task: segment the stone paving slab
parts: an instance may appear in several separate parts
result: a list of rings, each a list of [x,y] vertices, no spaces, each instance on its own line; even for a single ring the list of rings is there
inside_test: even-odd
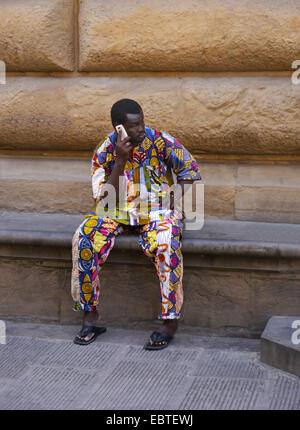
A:
[[[103,382],[89,397],[83,405],[84,408],[93,409],[119,409],[123,410],[132,409],[142,410],[151,409],[155,410],[159,409],[176,410],[183,399],[189,387],[190,382],[187,377],[191,367],[187,364],[176,363],[168,364],[167,362],[151,361],[144,362],[133,360],[121,360]]]
[[[204,377],[202,378],[195,378],[186,396],[179,409],[184,410],[190,409],[193,410],[248,410],[255,409],[259,394],[263,389],[261,381],[257,379],[235,378],[226,378]]]
[[[104,410],[246,410],[265,409],[300,410],[300,378],[262,363],[259,356],[260,341],[255,339],[200,336],[195,332],[180,330],[168,348],[160,351],[144,351],[143,346],[149,335],[149,330],[144,329],[111,327],[93,343],[88,346],[75,345],[72,340],[79,327],[21,323],[6,321],[6,344],[0,344],[0,410],[18,409],[49,410],[89,409]]]
[[[210,350],[199,353],[199,354],[194,373],[195,376],[202,377],[237,378],[261,379],[268,376],[268,371],[257,362],[257,353],[245,353],[238,351],[223,351]]]

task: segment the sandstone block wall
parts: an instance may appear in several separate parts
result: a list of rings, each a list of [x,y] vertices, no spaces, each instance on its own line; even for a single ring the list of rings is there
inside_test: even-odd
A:
[[[300,197],[299,188],[300,166],[251,164],[211,163],[201,163],[201,170],[205,183],[204,213],[207,218],[212,217],[245,221],[262,221],[296,223],[300,223]],[[0,184],[1,208],[10,211],[29,211],[48,213],[87,213],[93,206],[89,169],[90,163],[88,159],[82,160],[72,159],[26,158],[0,158]]]
[[[8,71],[60,71],[64,70],[69,71],[74,70],[74,37],[73,33],[74,23],[74,0],[2,0],[0,4],[0,59],[5,62]]]
[[[300,204],[299,198],[300,128],[299,114],[300,100],[300,86],[292,83],[292,62],[300,58],[300,3],[292,0],[167,0],[163,2],[156,0],[52,0],[2,0],[0,4],[0,59],[6,63],[7,73],[6,85],[0,85],[0,143],[1,209],[22,211],[84,213],[92,206],[89,162],[92,150],[103,136],[111,130],[109,109],[115,101],[124,97],[135,98],[143,107],[147,124],[167,131],[177,137],[196,157],[200,165],[205,186],[205,217],[276,222],[299,222]]]
[[[214,72],[245,71],[288,70],[292,61],[300,55],[300,38],[299,22],[300,3],[287,0],[280,1],[274,0],[253,1],[245,0],[141,0],[137,2],[132,0],[112,0],[108,1],[90,0],[82,0],[79,14],[80,48],[80,71],[182,71],[187,72],[210,71]]]
[[[284,77],[249,76],[229,77],[174,76],[142,77],[138,76],[86,77],[25,77],[20,76],[9,78],[7,84],[1,88],[0,125],[2,130],[0,142],[0,149],[43,149],[92,150],[99,139],[111,130],[110,107],[118,99],[125,97],[137,99],[144,108],[146,124],[168,131],[181,141],[195,154],[300,154],[300,124],[299,117],[300,95],[299,88]]]

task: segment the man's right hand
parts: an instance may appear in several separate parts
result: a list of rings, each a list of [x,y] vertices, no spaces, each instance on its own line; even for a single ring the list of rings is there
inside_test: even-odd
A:
[[[117,159],[121,162],[126,163],[126,162],[131,154],[134,147],[134,145],[130,142],[130,138],[129,136],[121,140],[121,133],[117,135],[116,149],[116,153]]]

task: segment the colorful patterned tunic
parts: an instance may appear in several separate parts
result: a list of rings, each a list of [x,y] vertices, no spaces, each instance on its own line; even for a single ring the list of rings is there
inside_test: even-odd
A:
[[[104,211],[104,185],[108,180],[113,168],[116,157],[116,135],[114,131],[98,144],[93,154],[91,172],[92,176],[93,196],[96,203],[95,211],[99,215],[108,217],[123,224],[132,225],[146,224],[152,221],[162,221],[171,214],[170,208],[166,203],[169,199],[163,200],[174,183],[173,173],[177,176],[177,181],[184,180],[201,180],[196,160],[175,138],[164,132],[145,127],[145,137],[139,145],[135,147],[125,166],[121,187],[125,197],[113,206],[114,213]]]

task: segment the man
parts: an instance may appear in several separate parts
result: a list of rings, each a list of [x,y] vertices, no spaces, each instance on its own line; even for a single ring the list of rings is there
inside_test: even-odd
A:
[[[161,312],[159,319],[163,320],[161,331],[152,333],[144,349],[161,349],[166,347],[175,334],[183,300],[182,280],[183,266],[181,249],[182,231],[182,212],[174,207],[174,195],[170,191],[175,174],[181,192],[185,185],[201,179],[196,161],[178,141],[168,134],[145,126],[143,112],[139,104],[131,99],[121,99],[112,106],[111,117],[114,131],[98,144],[93,155],[91,172],[92,176],[93,196],[96,202],[95,210],[86,215],[86,219],[78,228],[73,238],[72,296],[74,300],[74,310],[84,310],[83,324],[80,332],[75,338],[73,342],[86,345],[94,341],[97,336],[107,329],[97,327],[98,313],[96,308],[98,304],[100,288],[99,272],[107,258],[117,235],[129,231],[138,234],[142,249],[155,265],[159,281],[161,297]],[[128,136],[122,139],[121,134],[116,132],[116,126],[122,124]]]

